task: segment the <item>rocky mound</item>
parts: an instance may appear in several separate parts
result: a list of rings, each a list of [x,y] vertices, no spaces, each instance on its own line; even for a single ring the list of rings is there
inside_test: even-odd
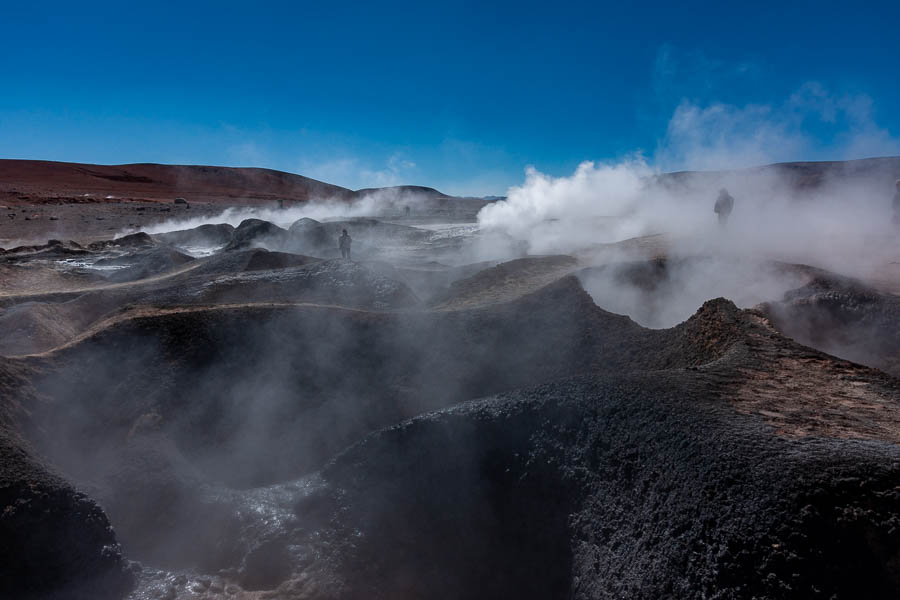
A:
[[[106,279],[113,282],[129,282],[148,278],[181,266],[194,260],[193,258],[175,250],[164,247],[154,247],[107,258],[101,258],[93,263],[93,267],[118,267],[107,274]]]
[[[0,508],[0,539],[0,593],[3,597],[29,599],[36,598],[119,599],[133,586],[134,577],[123,558],[106,516],[96,504],[50,471],[29,449],[15,430],[30,429],[36,425],[28,422],[28,406],[37,402],[27,382],[27,372],[19,366],[0,358]]]
[[[5,259],[14,259],[13,255],[23,255],[29,258],[34,258],[34,255],[40,253],[46,255],[72,255],[85,254],[88,252],[81,245],[73,241],[50,240],[44,245],[18,246],[4,251]]]
[[[289,238],[286,230],[270,222],[258,219],[244,219],[233,232],[231,242],[223,249],[227,251],[242,250],[255,247],[264,247],[271,250],[278,250],[286,244]]]
[[[226,245],[233,239],[234,227],[228,224],[222,224],[207,224],[189,229],[172,231],[153,235],[153,238],[167,244],[183,249],[190,248],[221,247]]]
[[[895,527],[899,498],[896,487],[900,454],[896,446],[820,437],[800,440],[778,437],[759,417],[735,415],[728,407],[727,370],[571,380],[470,404],[383,431],[338,457],[323,473],[325,484],[312,500],[298,502],[296,536],[325,554],[293,574],[279,589],[287,598],[314,592],[320,597],[343,598],[437,597],[614,598],[817,598],[894,597],[900,588],[895,559],[900,546]],[[306,532],[326,522],[329,534],[318,544]]]
[[[144,232],[130,234],[111,240],[104,240],[91,243],[88,248],[94,251],[104,250],[112,248],[121,249],[127,248],[131,249],[148,248],[157,246],[157,242],[148,234]]]
[[[310,264],[320,260],[309,256],[278,252],[271,252],[263,250],[253,250],[249,252],[249,258],[243,270],[246,271],[253,271],[279,269],[283,269]]]
[[[261,248],[219,253],[208,257],[197,259],[190,270],[173,274],[175,279],[182,280],[189,277],[204,277],[208,279],[218,276],[257,270],[276,269],[299,266],[319,262],[320,259],[307,256],[271,251]]]
[[[44,260],[32,261],[3,260],[7,257],[0,257],[0,304],[4,304],[13,297],[31,296],[41,292],[68,290],[83,290],[92,286],[106,281],[104,277],[98,273],[81,270],[60,269]]]
[[[337,235],[324,224],[309,218],[301,218],[293,223],[288,230],[291,234],[291,249],[296,253],[318,256],[333,256],[337,248],[337,238],[340,234],[339,231]]]
[[[75,337],[84,324],[78,322],[77,315],[73,313],[70,306],[30,302],[13,306],[0,312],[0,330],[3,334],[0,338],[0,355],[9,356],[35,353],[58,346]]]
[[[878,368],[900,377],[900,330],[896,327],[900,319],[900,297],[876,291],[860,282],[827,274],[821,274],[804,286],[786,293],[782,301],[766,303],[762,308],[780,331],[804,344],[823,350],[837,356]]]
[[[530,257],[509,261],[480,271],[470,277],[453,282],[449,290],[434,300],[434,306],[438,309],[458,309],[505,302],[536,290],[574,271],[578,262],[570,256],[549,256],[547,257]]]

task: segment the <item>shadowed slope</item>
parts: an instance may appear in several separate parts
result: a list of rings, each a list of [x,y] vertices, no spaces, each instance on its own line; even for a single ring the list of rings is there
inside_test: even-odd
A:
[[[0,510],[0,596],[25,600],[42,598],[101,599],[119,598],[133,586],[133,574],[128,570],[106,515],[93,501],[75,490],[41,461],[19,435],[21,429],[35,430],[39,425],[30,420],[30,412],[39,403],[27,381],[28,371],[20,365],[0,359]]]
[[[900,507],[896,482],[900,472],[900,390],[895,379],[804,348],[776,333],[757,313],[736,310],[729,302],[710,302],[663,345],[676,355],[693,354],[696,366],[649,373],[580,377],[461,405],[375,433],[340,455],[322,471],[323,486],[295,507],[300,524],[293,534],[325,554],[281,585],[285,597],[377,598],[430,596],[438,598],[549,597],[600,598],[894,598],[900,590],[900,534],[896,528]],[[746,386],[777,367],[782,370],[767,383],[781,410],[794,408],[796,396],[812,395],[813,404],[798,403],[793,417],[808,424],[801,437],[771,428],[774,407],[747,404]],[[820,413],[814,404],[835,406],[844,399],[844,382],[833,379],[836,370],[852,384],[866,386],[881,408],[875,413],[846,406]],[[320,546],[307,535],[322,527],[329,532]]]

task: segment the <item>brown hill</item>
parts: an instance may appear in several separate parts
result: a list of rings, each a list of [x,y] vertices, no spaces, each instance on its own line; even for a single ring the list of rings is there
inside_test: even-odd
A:
[[[381,190],[376,188],[355,191],[299,175],[270,169],[191,165],[140,164],[100,165],[32,160],[0,159],[0,200],[9,206],[49,202],[101,202],[117,199],[171,200],[182,196],[190,202],[213,202],[227,204],[283,200],[289,202],[305,202],[317,199],[353,200]],[[437,190],[416,186],[397,186],[383,190],[399,196],[413,195],[437,198],[450,198]]]
[[[296,202],[303,202],[319,198],[353,199],[357,194],[347,189],[298,175],[268,169],[154,164],[100,165],[27,160],[0,160],[0,197],[8,204],[24,204],[42,201],[104,201],[106,197],[163,200],[170,201],[177,197],[185,197],[188,201],[233,202],[237,200],[249,203],[281,199]]]

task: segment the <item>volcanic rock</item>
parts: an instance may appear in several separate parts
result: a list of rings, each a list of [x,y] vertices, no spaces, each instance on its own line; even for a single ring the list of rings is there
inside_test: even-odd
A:
[[[94,266],[119,266],[124,267],[113,271],[107,275],[107,280],[115,282],[128,282],[147,278],[185,264],[195,259],[170,248],[156,247],[110,258],[103,258],[96,261]]]
[[[377,433],[341,455],[322,472],[327,487],[318,493],[333,509],[325,512],[333,525],[324,541],[312,550],[326,553],[284,586],[300,596],[319,582],[342,581],[321,597],[345,598],[436,597],[619,598],[815,598],[894,597],[900,585],[894,562],[899,542],[896,529],[900,453],[895,445],[856,442],[828,437],[801,439],[778,436],[757,417],[737,417],[728,406],[727,368],[661,374],[579,378],[465,405]],[[447,565],[457,576],[446,579]]]
[[[102,250],[110,248],[144,248],[156,246],[157,244],[150,235],[144,232],[138,232],[115,239],[95,242],[87,247],[92,250]]]
[[[270,222],[258,219],[244,219],[234,231],[230,243],[225,247],[226,251],[240,250],[255,247],[264,247],[271,250],[281,249],[287,242],[289,238],[286,230]]]
[[[843,358],[879,368],[896,376],[900,376],[900,330],[897,326],[900,321],[900,297],[879,292],[857,281],[828,274],[823,274],[816,277],[806,285],[786,293],[782,301],[765,303],[762,308],[779,330],[800,342]]]
[[[43,258],[72,256],[74,255],[87,254],[87,250],[77,243],[71,240],[64,242],[57,240],[49,240],[45,245],[19,246],[6,250],[4,258],[10,260],[32,260],[38,257]]]
[[[154,238],[165,243],[179,248],[196,247],[218,247],[225,246],[232,240],[234,229],[230,224],[207,224],[189,229],[172,231],[153,235]]]
[[[119,599],[133,586],[134,577],[122,555],[106,516],[94,502],[74,489],[44,465],[14,431],[28,426],[26,406],[37,403],[27,382],[27,372],[13,363],[0,359],[0,508],[0,593],[3,597],[27,599],[50,598],[93,599]]]
[[[55,347],[75,337],[80,329],[78,321],[72,313],[69,306],[46,303],[29,302],[16,305],[0,313],[0,355],[9,356],[38,352]]]
[[[333,256],[337,248],[337,237],[324,224],[309,218],[301,218],[293,223],[288,230],[291,234],[291,250],[297,253],[318,256]]]
[[[434,301],[436,309],[456,309],[504,302],[531,292],[575,270],[578,261],[568,256],[548,256],[546,257],[530,257],[509,261],[480,271],[470,277],[453,282],[449,290]]]

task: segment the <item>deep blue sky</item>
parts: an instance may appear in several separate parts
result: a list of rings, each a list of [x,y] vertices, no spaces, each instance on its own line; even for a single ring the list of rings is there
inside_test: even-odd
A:
[[[641,150],[651,163],[675,145],[664,167],[696,166],[670,157],[685,155],[683,134],[667,140],[667,126],[679,104],[702,111],[721,102],[739,125],[714,123],[712,137],[750,135],[769,114],[780,134],[805,140],[795,145],[774,142],[773,159],[845,158],[892,149],[900,130],[900,3],[791,3],[547,3],[419,2],[183,3],[5,3],[0,13],[3,35],[0,56],[0,157],[108,163],[152,162],[262,166],[302,173],[351,187],[403,182],[430,185],[455,193],[496,194],[521,181],[526,164],[556,175],[569,174],[582,159],[610,161]],[[791,103],[792,94],[812,88],[812,102]],[[853,137],[858,129],[878,139],[874,146]]]

